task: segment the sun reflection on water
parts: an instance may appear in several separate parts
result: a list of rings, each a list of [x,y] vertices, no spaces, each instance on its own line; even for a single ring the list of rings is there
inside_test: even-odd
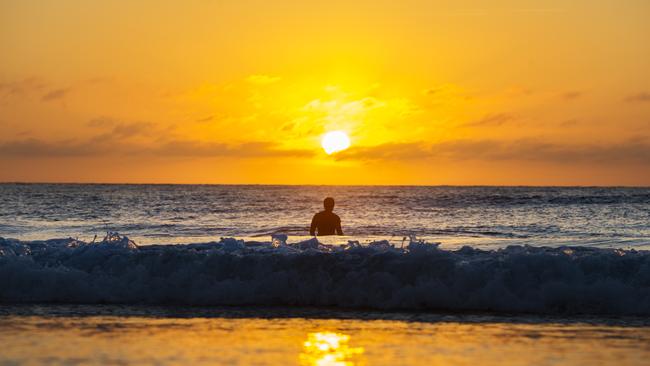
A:
[[[331,332],[315,332],[308,334],[307,340],[303,344],[303,350],[300,356],[300,361],[302,365],[335,366],[352,366],[358,364],[358,358],[364,351],[363,347],[352,347],[347,344],[351,336],[341,333]]]

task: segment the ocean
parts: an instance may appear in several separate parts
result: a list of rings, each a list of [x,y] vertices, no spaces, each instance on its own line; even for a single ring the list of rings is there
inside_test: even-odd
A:
[[[288,186],[37,184],[0,184],[0,364],[279,364],[326,365],[399,364],[527,364],[644,364],[650,355],[650,188]],[[308,232],[310,221],[328,195],[336,200],[335,212],[341,217],[344,236],[311,238]]]
[[[217,240],[221,237],[234,237],[249,240],[268,240],[272,234],[286,233],[291,241],[307,239],[311,217],[322,208],[323,198],[330,196],[336,199],[335,211],[341,216],[345,237],[326,238],[333,243],[345,243],[349,240],[369,241],[386,239],[398,245],[409,234],[428,241],[440,242],[443,247],[454,248],[466,245],[485,248],[498,248],[511,245],[552,246],[569,245],[632,249],[650,249],[650,188],[630,188],[492,187],[453,187],[291,186],[164,185],[40,184],[0,184],[0,236],[29,240],[72,237],[87,241],[113,230],[127,236],[139,244],[186,244]]]

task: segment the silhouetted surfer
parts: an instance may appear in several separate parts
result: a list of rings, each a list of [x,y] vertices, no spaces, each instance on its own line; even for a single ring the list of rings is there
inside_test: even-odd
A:
[[[324,201],[324,206],[325,210],[315,214],[312,220],[310,230],[310,235],[316,235],[320,236],[329,235],[343,235],[341,227],[341,221],[339,216],[333,213],[333,210],[335,203],[333,198],[327,197]]]

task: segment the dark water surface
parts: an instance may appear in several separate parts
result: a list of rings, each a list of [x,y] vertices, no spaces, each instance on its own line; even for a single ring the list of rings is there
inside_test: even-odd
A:
[[[0,237],[13,237],[25,240],[71,237],[89,241],[96,234],[101,237],[107,231],[117,231],[141,244],[205,242],[224,236],[243,238],[268,238],[271,233],[285,233],[297,239],[308,235],[308,225],[313,214],[322,209],[322,198],[333,196],[337,202],[335,211],[341,216],[346,237],[333,239],[344,242],[351,237],[358,240],[385,239],[398,243],[407,234],[442,242],[444,246],[470,245],[501,247],[510,244],[549,245],[583,245],[626,248],[648,248],[650,244],[650,188],[481,187],[382,187],[360,186],[236,186],[214,185],[103,185],[71,184],[0,184]]]

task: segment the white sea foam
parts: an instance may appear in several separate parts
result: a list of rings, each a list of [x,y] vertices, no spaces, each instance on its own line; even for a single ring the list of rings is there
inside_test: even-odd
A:
[[[87,243],[73,239],[57,239],[31,242],[0,238],[0,303],[33,302],[211,305],[282,305],[356,307],[386,309],[511,312],[569,314],[650,315],[650,252],[644,251],[574,247],[550,248],[546,247],[516,246],[490,251],[464,247],[458,250],[441,250],[437,245],[414,241],[402,248],[396,248],[386,241],[362,245],[355,241],[341,247],[324,245],[313,239],[294,244],[286,244],[286,238],[276,236],[272,242],[246,242],[230,237],[216,242],[182,245],[138,246],[126,237],[112,234],[100,242]]]

